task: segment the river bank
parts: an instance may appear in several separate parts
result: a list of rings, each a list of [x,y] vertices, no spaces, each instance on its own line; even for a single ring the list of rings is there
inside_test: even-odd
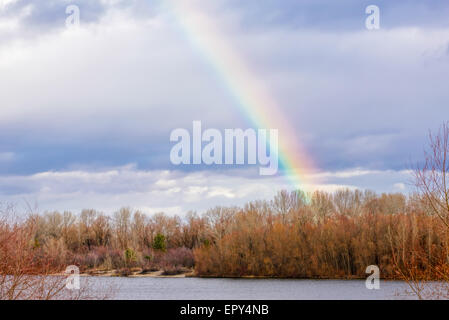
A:
[[[108,277],[121,277],[142,278],[146,277],[153,278],[174,278],[195,277],[194,269],[183,269],[178,271],[174,274],[169,274],[162,270],[146,270],[138,268],[130,269],[122,270],[124,269],[102,270],[96,269],[83,271],[80,275],[83,276]]]
[[[197,275],[194,269],[185,269],[179,270],[174,274],[168,274],[163,270],[144,270],[140,268],[127,269],[129,270],[118,269],[108,270],[95,269],[83,271],[80,275],[82,276],[105,277],[118,277],[141,278],[193,278],[216,279],[274,279],[307,280],[364,280],[366,277],[354,275],[350,275],[330,277],[321,276],[309,277],[298,277],[294,278],[290,277],[277,277],[250,275],[235,276],[229,275]],[[402,279],[386,277],[382,280],[395,281],[401,281]]]

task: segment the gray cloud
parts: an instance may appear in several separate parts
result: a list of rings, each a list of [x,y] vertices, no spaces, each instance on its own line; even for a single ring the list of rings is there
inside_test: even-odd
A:
[[[321,0],[285,0],[281,2],[276,0],[250,0],[246,1],[232,0],[219,2],[219,11],[225,9],[240,17],[242,24],[249,29],[268,29],[279,26],[296,29],[313,29],[323,31],[330,31],[359,30],[363,27],[366,17],[365,8],[370,5],[377,5],[381,11],[381,24],[383,28],[408,27],[412,26],[427,27],[448,27],[447,17],[449,13],[449,7],[444,1],[438,0],[421,1],[417,0],[404,0],[400,1],[380,0],[375,1],[367,0],[341,0],[337,1]]]
[[[66,11],[67,6],[72,5],[79,6],[81,21],[85,23],[92,23],[99,22],[104,15],[111,9],[124,10],[128,10],[132,11],[135,17],[144,16],[150,16],[154,14],[154,10],[160,1],[140,1],[126,0],[108,1],[72,0],[47,0],[43,1],[23,0],[17,0],[8,2],[0,12],[0,17],[6,18],[11,17],[23,16],[21,22],[27,27],[41,29],[56,28],[60,29],[65,27],[65,21],[67,16]],[[22,15],[24,10],[29,11],[26,15]]]

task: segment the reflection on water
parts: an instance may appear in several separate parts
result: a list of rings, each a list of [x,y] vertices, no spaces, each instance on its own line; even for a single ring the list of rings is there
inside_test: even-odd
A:
[[[365,286],[365,280],[303,280],[281,279],[218,279],[196,278],[139,278],[105,277],[90,277],[89,281],[96,291],[100,291],[104,288],[109,287],[115,288],[113,299],[132,299],[143,300],[150,299],[173,300],[194,299],[192,300],[224,299],[253,300],[251,299],[284,300],[317,299],[409,299],[414,298],[404,294],[408,287],[404,282],[394,281],[381,281],[380,290],[368,290]]]

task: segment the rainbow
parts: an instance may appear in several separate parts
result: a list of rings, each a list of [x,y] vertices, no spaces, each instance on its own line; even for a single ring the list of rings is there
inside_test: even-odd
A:
[[[219,31],[216,26],[196,5],[197,1],[187,0],[170,0],[165,2],[170,12],[174,15],[175,19],[192,44],[201,52],[235,99],[237,106],[255,128],[279,129],[279,164],[287,178],[295,189],[309,190],[313,187],[314,183],[310,177],[311,173],[315,172],[312,159],[308,156],[306,151],[298,141],[296,132],[281,111],[278,105],[260,79],[256,77],[249,67],[231,46],[231,41],[226,38],[225,34]]]

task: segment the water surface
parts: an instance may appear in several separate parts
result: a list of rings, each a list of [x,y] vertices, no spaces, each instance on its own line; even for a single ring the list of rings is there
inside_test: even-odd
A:
[[[365,280],[324,280],[280,279],[222,279],[200,278],[148,278],[100,277],[91,277],[89,281],[99,291],[104,290],[98,288],[115,287],[113,299],[130,299],[145,300],[149,299],[172,300],[209,300],[213,299],[260,300],[264,299],[269,300],[330,299],[409,299],[414,297],[406,295],[407,286],[404,282],[396,281],[381,281],[379,290],[370,290],[365,287]]]

